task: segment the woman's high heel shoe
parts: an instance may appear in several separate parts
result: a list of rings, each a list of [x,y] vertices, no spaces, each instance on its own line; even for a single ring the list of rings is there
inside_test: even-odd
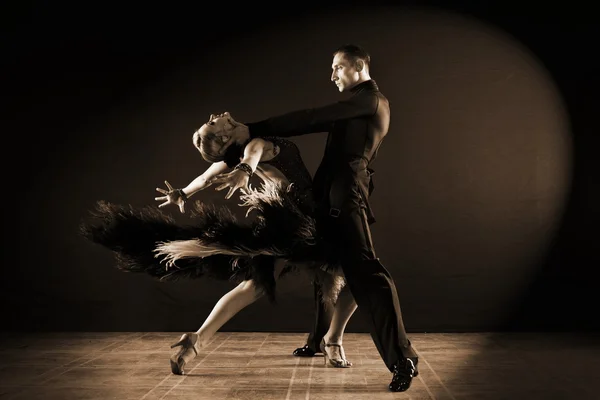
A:
[[[179,341],[170,346],[173,348],[181,346],[181,349],[175,354],[171,356],[170,361],[171,370],[173,374],[181,375],[185,375],[184,368],[186,363],[196,357],[198,353],[196,347],[199,335],[196,333],[186,333],[181,336]]]
[[[346,359],[344,350],[342,346],[337,344],[326,344],[323,338],[320,344],[320,349],[324,356],[325,367],[344,368],[350,368],[353,364]],[[340,358],[332,358],[327,351],[327,347],[339,347]]]

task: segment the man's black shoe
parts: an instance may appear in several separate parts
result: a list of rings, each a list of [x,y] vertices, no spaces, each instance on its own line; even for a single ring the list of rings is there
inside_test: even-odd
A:
[[[303,346],[305,347],[297,348],[293,353],[294,356],[305,357],[311,357],[315,355],[316,351],[312,349],[307,345]]]
[[[393,375],[392,381],[389,386],[390,391],[395,392],[402,392],[408,390],[412,382],[413,377],[418,376],[418,371],[417,367],[418,359],[416,358],[406,358],[398,364],[394,366]]]

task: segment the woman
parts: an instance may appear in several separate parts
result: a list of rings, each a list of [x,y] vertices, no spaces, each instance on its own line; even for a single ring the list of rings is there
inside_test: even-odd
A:
[[[275,301],[275,264],[280,259],[288,262],[278,278],[301,265],[322,288],[324,302],[334,308],[332,322],[321,343],[326,365],[337,367],[348,367],[352,365],[345,357],[341,343],[344,329],[357,305],[348,290],[343,288],[343,276],[327,253],[327,247],[318,236],[312,215],[313,207],[311,176],[303,162],[298,149],[291,141],[275,138],[248,140],[231,134],[235,121],[226,113],[214,116],[194,134],[193,140],[204,159],[213,164],[183,189],[174,189],[166,180],[167,190],[157,188],[164,196],[157,197],[161,208],[173,203],[183,213],[191,196],[218,182],[223,182],[216,190],[228,188],[227,177],[235,177],[234,181],[243,183],[230,188],[226,198],[230,198],[238,188],[242,191],[241,199],[249,212],[256,211],[255,217],[240,223],[228,208],[211,206],[195,201],[193,216],[197,222],[190,226],[181,226],[155,209],[145,208],[139,210],[101,202],[94,215],[100,223],[83,225],[83,233],[89,239],[113,250],[117,257],[117,267],[126,271],[146,273],[163,280],[208,276],[242,282],[219,300],[202,326],[195,332],[185,333],[172,347],[181,347],[171,358],[171,371],[183,375],[185,366],[225,323],[241,310],[264,295]],[[259,189],[251,189],[249,182],[254,173],[263,181]]]

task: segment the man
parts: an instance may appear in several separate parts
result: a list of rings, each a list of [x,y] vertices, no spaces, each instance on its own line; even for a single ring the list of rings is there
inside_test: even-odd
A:
[[[318,108],[301,110],[247,124],[235,124],[234,135],[255,138],[272,136],[287,137],[328,131],[325,153],[314,177],[314,194],[318,205],[317,216],[318,225],[341,261],[341,265],[351,292],[359,306],[369,316],[370,332],[380,355],[393,376],[389,389],[395,392],[408,390],[417,371],[418,358],[407,337],[402,319],[397,292],[391,275],[376,256],[371,236],[369,225],[375,221],[368,197],[373,188],[371,178],[373,172],[369,167],[376,157],[379,148],[389,129],[390,119],[389,103],[369,74],[370,56],[361,46],[345,45],[335,50],[333,57],[331,81],[337,86],[339,91],[352,93],[349,99]],[[310,338],[314,339],[327,330],[329,315],[317,315],[317,324]],[[315,355],[314,342],[295,351],[296,355]]]

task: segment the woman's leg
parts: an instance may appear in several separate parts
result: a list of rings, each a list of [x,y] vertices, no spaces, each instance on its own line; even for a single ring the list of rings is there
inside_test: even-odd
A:
[[[257,290],[255,283],[251,280],[245,280],[226,294],[218,301],[205,321],[195,334],[184,334],[178,343],[172,345],[183,347],[171,357],[171,367],[174,374],[184,374],[183,367],[190,361],[195,358],[198,351],[207,344],[216,332],[228,321],[241,310],[261,298],[264,292]]]
[[[353,314],[358,307],[348,287],[346,285],[341,291],[335,305],[333,315],[329,329],[323,338],[322,345],[322,350],[324,353],[326,366],[331,366],[341,368],[352,366],[352,363],[346,359],[346,355],[342,346],[344,332],[347,324]]]
[[[214,335],[223,325],[244,308],[253,303],[264,295],[263,291],[258,289],[255,281],[250,279],[244,281],[225,295],[218,301],[205,321],[199,329],[194,333],[187,333],[183,334],[179,341],[170,347],[181,347],[180,350],[171,356],[171,369],[174,374],[183,375],[185,365],[195,357],[200,349],[206,345]],[[274,260],[272,267],[273,278],[279,275],[278,271],[281,271],[283,264],[281,260]],[[265,263],[265,268],[270,267]]]
[[[240,311],[263,296],[263,292],[257,290],[256,286],[253,280],[245,280],[225,295],[218,301],[209,315],[200,328],[196,332],[199,336],[197,348],[200,348],[207,344],[216,332],[227,322]]]
[[[344,332],[347,324],[357,308],[357,305],[347,285],[341,291],[337,300],[329,329],[324,337],[326,343],[337,344],[342,345]]]

